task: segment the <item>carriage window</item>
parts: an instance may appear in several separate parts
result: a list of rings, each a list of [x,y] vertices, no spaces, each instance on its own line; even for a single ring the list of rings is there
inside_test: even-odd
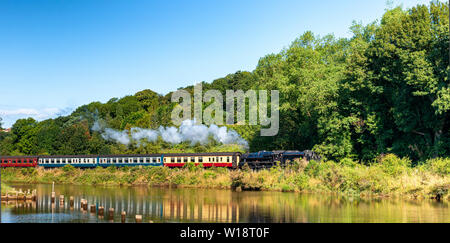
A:
[[[144,163],[144,158],[140,158],[140,163]]]
[[[134,163],[138,163],[138,159],[136,158],[133,159]]]
[[[175,162],[175,158],[172,157],[171,160],[172,164],[173,163]]]
[[[182,162],[182,158],[177,158],[177,162],[180,163]]]
[[[227,162],[230,162],[230,157],[227,157]]]
[[[152,162],[153,160],[153,163],[157,163],[158,161],[158,159],[157,158],[153,158]]]
[[[198,161],[199,163],[203,163],[203,157],[198,157]]]

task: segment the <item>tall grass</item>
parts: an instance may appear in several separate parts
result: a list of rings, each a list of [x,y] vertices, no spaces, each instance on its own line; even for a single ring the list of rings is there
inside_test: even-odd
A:
[[[2,182],[1,185],[1,194],[3,195],[7,193],[14,192],[13,188],[12,188],[8,186]]]
[[[165,167],[128,167],[120,168],[112,167],[81,170],[68,166],[58,169],[29,168],[25,169],[8,168],[2,171],[2,179],[7,182],[46,183],[54,182],[63,184],[86,185],[133,185],[166,186],[212,188],[231,188],[239,190],[270,190],[274,191],[338,193],[361,196],[405,196],[413,198],[429,198],[450,199],[450,159],[433,159],[412,168],[410,160],[390,154],[369,165],[361,165],[348,158],[338,162],[330,161],[324,161],[320,162],[299,160],[295,161],[285,168],[275,167],[267,170],[253,171],[247,168],[240,170],[230,170],[223,168],[212,168],[206,169],[189,165],[181,169],[172,169]]]

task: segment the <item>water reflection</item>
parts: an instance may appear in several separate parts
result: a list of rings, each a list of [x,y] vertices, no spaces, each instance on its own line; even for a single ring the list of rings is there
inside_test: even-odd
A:
[[[51,185],[13,185],[24,190],[37,188],[38,198],[37,202],[2,202],[1,218],[2,222],[101,222],[121,222],[121,211],[127,212],[126,222],[134,222],[135,215],[143,215],[143,222],[240,222],[244,223],[251,222],[383,222],[450,222],[450,215],[449,204],[429,201],[383,200],[364,200],[335,196],[269,192],[236,192],[221,190],[151,188],[142,187],[128,188],[116,187],[112,188],[85,186],[55,186],[56,196],[56,203],[51,204]],[[103,206],[105,210],[104,218],[90,211],[90,205]],[[80,199],[87,199],[89,206],[87,211],[82,210],[80,206]],[[112,220],[108,216],[108,208],[114,208],[115,212]],[[59,195],[65,195],[65,200],[63,204],[59,204]],[[74,196],[74,206],[70,207],[69,196]]]

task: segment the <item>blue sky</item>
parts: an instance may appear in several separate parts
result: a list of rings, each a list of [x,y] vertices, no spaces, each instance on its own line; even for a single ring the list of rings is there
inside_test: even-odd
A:
[[[202,81],[208,82],[239,70],[253,71],[259,59],[267,54],[278,52],[308,29],[321,36],[332,33],[339,37],[350,37],[349,28],[353,20],[361,21],[365,24],[380,18],[387,7],[386,0],[363,1],[357,0],[324,0],[320,1],[286,0],[188,0],[143,1],[135,0],[1,0],[0,5],[0,115],[3,119],[4,127],[9,127],[19,118],[31,117],[40,120],[68,113],[78,106],[95,101],[105,102],[114,97],[122,97],[148,88],[162,94]],[[429,0],[393,0],[393,6],[402,4],[406,9],[419,3],[428,4]]]

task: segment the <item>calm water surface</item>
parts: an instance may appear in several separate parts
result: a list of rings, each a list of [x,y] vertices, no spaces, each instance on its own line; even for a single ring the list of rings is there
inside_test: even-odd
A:
[[[11,185],[19,189],[37,189],[39,200],[35,203],[30,202],[24,203],[9,202],[1,204],[1,223],[17,222],[22,223],[38,222],[51,223],[65,223],[78,222],[97,223],[120,222],[120,212],[127,211],[127,222],[133,222],[135,214],[143,215],[143,222],[221,222],[257,223],[300,222],[337,222],[341,223],[356,222],[450,222],[450,203],[441,203],[430,201],[416,201],[385,199],[375,200],[351,199],[337,196],[271,192],[235,192],[224,190],[153,188],[141,187],[103,187],[60,185],[54,186],[58,202],[52,205],[50,199],[52,185]],[[89,204],[105,207],[105,217],[109,208],[114,208],[116,213],[113,220],[102,218],[95,214],[80,210],[80,199],[87,199]],[[64,205],[59,205],[58,199],[59,195],[65,195],[66,201]],[[75,205],[71,209],[68,202],[69,196],[75,197]]]

